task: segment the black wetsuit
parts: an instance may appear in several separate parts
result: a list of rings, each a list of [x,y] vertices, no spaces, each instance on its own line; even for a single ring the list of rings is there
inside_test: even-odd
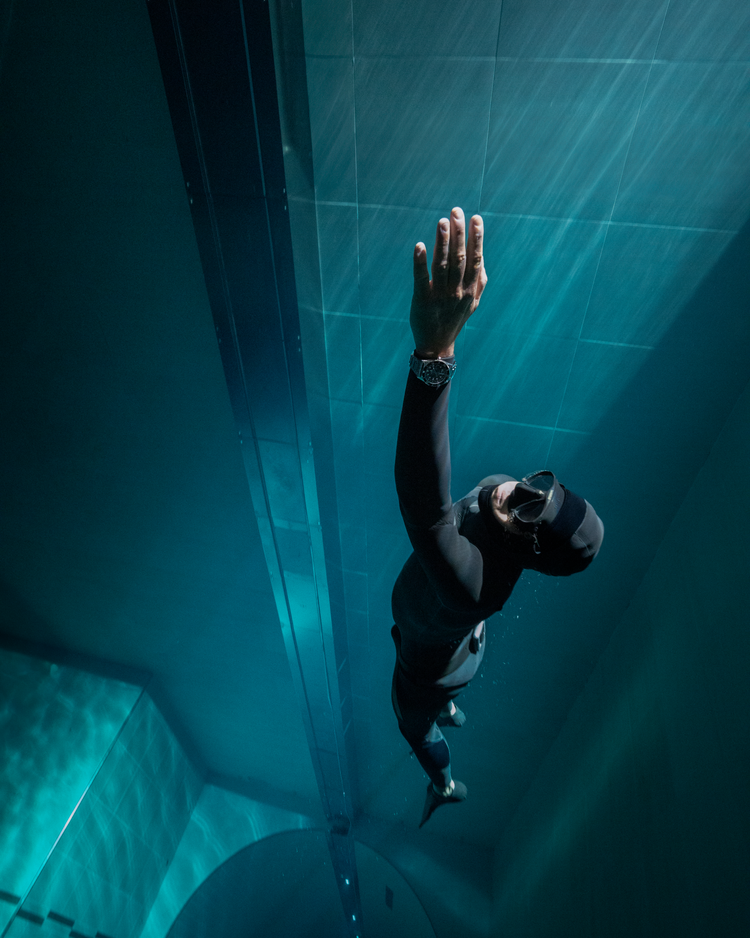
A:
[[[444,789],[450,780],[450,753],[435,720],[476,673],[484,652],[484,621],[505,604],[524,567],[512,554],[501,527],[478,504],[480,485],[454,505],[450,492],[450,455],[448,433],[448,406],[450,383],[437,390],[429,387],[409,373],[398,435],[395,474],[402,515],[414,552],[408,558],[393,588],[392,603],[397,660],[393,681],[393,703],[401,731],[434,784]],[[491,476],[492,485],[509,480],[511,476]]]

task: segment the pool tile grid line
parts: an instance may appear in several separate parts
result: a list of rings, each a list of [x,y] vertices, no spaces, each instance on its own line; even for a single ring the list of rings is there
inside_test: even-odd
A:
[[[699,233],[705,232],[731,235],[737,233],[737,229],[730,229],[711,227],[673,225],[602,219],[579,218],[566,215],[556,216],[522,213],[508,213],[491,210],[483,210],[481,216],[507,219],[555,222],[567,222],[580,225],[605,225],[615,228],[639,228],[679,232],[680,231]],[[429,215],[432,211],[421,206],[400,204],[380,203],[363,203],[307,199],[300,197],[290,196],[289,201],[313,204],[327,207],[418,212]]]
[[[551,56],[433,55],[427,53],[419,55],[415,54],[360,54],[353,56],[317,53],[306,53],[305,59],[316,60],[333,60],[342,59],[353,62],[378,60],[407,61],[425,60],[450,63],[461,62],[494,62],[508,64],[530,63],[543,64],[572,64],[653,66],[664,67],[687,64],[710,65],[725,63],[714,60],[701,58],[682,58],[668,59],[599,57]],[[727,64],[744,64],[740,61],[731,61]]]

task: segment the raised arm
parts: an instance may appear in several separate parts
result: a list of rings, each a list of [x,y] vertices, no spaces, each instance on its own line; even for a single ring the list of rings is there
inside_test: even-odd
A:
[[[454,520],[450,488],[451,473],[448,428],[449,382],[435,388],[409,373],[399,431],[396,458],[396,482],[401,510],[411,542],[427,574],[444,603],[453,608],[478,600],[482,585],[482,561],[476,548],[460,536]],[[450,220],[442,218],[438,224],[430,281],[424,244],[417,244],[414,253],[414,293],[411,309],[410,322],[415,341],[415,357],[421,359],[450,358],[453,354],[455,339],[476,308],[487,280],[482,255],[483,220],[477,215],[471,219],[467,253],[464,215],[461,209],[453,209]]]

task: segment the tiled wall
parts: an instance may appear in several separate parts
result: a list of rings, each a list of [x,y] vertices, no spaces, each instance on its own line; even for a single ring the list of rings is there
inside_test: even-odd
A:
[[[737,936],[750,934],[750,816],[747,794],[750,754],[747,729],[750,694],[747,672],[750,659],[747,522],[740,493],[750,453],[750,386],[740,398],[668,532],[649,571],[575,707],[496,855],[494,935],[552,938],[618,936],[701,938],[706,935]],[[647,509],[640,505],[644,527],[648,522]]]
[[[128,684],[5,650],[0,651],[0,848],[0,934],[7,925],[20,899],[25,896],[84,792],[96,774],[116,736],[141,693],[141,689]]]
[[[72,806],[50,837],[60,837],[36,878],[25,885],[24,893],[31,886],[8,933],[11,938],[43,938],[47,935],[123,938],[139,935],[202,788],[202,780],[147,694],[127,685],[120,685],[129,691],[129,701],[123,693],[123,714],[105,742],[101,767],[74,790],[68,785]],[[111,702],[103,691],[100,699],[78,697],[74,710],[75,721],[97,726]],[[52,771],[47,777],[48,788],[57,790],[59,777]],[[68,738],[55,739],[54,744],[61,748],[71,745]],[[39,719],[43,724],[48,710],[40,710]],[[25,749],[29,742],[19,738],[19,748]]]

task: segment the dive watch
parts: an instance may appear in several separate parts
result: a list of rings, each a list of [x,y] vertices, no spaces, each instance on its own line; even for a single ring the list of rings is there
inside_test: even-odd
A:
[[[457,367],[454,359],[446,359],[440,358],[424,360],[417,357],[412,353],[409,364],[411,369],[419,380],[431,387],[438,388],[448,383],[452,377]]]

